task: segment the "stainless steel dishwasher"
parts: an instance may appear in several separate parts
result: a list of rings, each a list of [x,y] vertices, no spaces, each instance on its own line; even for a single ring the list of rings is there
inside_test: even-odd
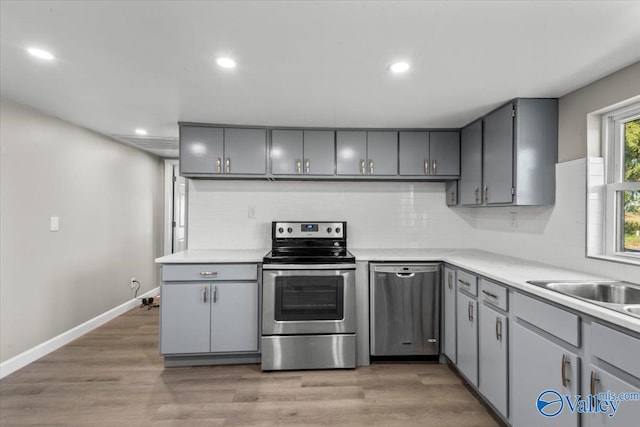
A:
[[[372,356],[439,355],[440,267],[439,263],[397,264],[384,263],[386,264],[370,264],[370,348]]]

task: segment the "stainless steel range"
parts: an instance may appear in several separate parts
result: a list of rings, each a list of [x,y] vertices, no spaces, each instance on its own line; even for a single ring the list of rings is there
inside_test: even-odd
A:
[[[356,364],[355,258],[347,249],[347,222],[272,222],[272,250],[263,260],[263,313],[262,336],[262,370],[354,368]]]

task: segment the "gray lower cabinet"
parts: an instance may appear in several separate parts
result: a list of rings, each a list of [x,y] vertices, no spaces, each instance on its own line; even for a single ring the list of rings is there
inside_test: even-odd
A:
[[[640,402],[636,401],[620,401],[614,416],[610,417],[610,412],[606,412],[584,415],[585,422],[582,424],[590,427],[603,427],[607,426],[616,427],[624,427],[636,425],[640,422]],[[615,375],[608,372],[600,367],[591,364],[587,367],[589,372],[588,389],[585,388],[584,395],[593,395],[601,393],[613,392],[617,394],[623,392],[638,392],[638,388]]]
[[[444,323],[443,327],[444,331],[444,354],[455,364],[457,359],[456,354],[456,285],[455,270],[446,266],[444,269],[443,281],[444,315]]]
[[[160,352],[164,355],[195,355],[225,353],[254,353],[258,351],[259,326],[259,285],[256,264],[186,264],[174,265],[163,265],[161,289],[160,336]]]
[[[567,427],[579,425],[579,416],[564,408],[559,396],[580,394],[579,358],[575,353],[553,342],[519,323],[514,322],[511,329],[512,358],[511,363],[512,390],[511,397],[511,425],[521,427],[538,426],[542,425]],[[544,417],[538,410],[537,403],[540,395],[541,401],[550,403],[542,410],[551,417]],[[541,396],[547,389],[552,391]]]
[[[457,332],[456,336],[457,340],[457,367],[472,385],[478,387],[478,326],[477,313],[478,304],[476,300],[461,290],[459,289],[457,293],[456,328]]]
[[[292,130],[277,129],[272,131],[270,158],[271,162],[271,174],[276,175],[307,176],[330,175],[335,174],[335,147],[333,131]]]
[[[507,418],[508,404],[508,322],[506,316],[483,304],[479,308],[478,318],[479,328],[479,389],[481,393],[503,417]]]
[[[336,171],[337,175],[366,176],[397,176],[397,161],[398,151],[397,132],[391,131],[336,131],[336,144],[337,156]]]
[[[246,128],[226,128],[198,125],[180,124],[180,173],[184,176],[222,177],[236,175],[266,175],[266,156],[267,150],[266,129]]]
[[[483,203],[482,194],[482,120],[477,120],[461,130],[461,167],[458,193],[459,191],[459,203],[464,206],[473,205],[479,205]]]

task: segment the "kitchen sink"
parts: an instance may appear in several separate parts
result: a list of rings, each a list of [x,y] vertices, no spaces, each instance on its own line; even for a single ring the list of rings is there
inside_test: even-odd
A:
[[[559,280],[551,281],[527,281],[532,284],[567,295],[586,300],[595,304],[615,310],[624,313],[640,317],[640,286],[626,282],[618,281],[579,281]]]
[[[640,304],[636,305],[632,305],[623,307],[625,311],[631,314],[638,316],[640,316]]]

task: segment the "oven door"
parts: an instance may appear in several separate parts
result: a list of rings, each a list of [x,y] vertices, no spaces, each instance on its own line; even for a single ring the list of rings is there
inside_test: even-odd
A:
[[[278,270],[263,270],[263,335],[343,334],[355,333],[355,269],[337,269],[328,266],[305,269],[301,266],[297,269],[293,269],[289,266],[282,266]]]

